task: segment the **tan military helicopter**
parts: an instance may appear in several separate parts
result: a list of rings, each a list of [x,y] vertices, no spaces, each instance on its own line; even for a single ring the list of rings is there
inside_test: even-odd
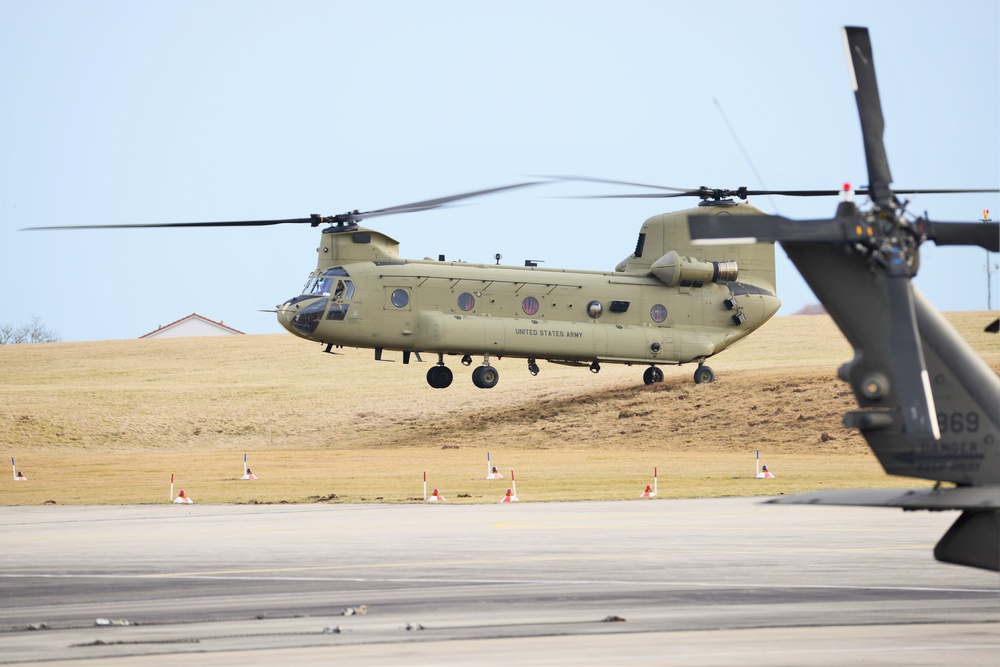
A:
[[[445,363],[445,355],[459,356],[466,367],[478,356],[483,362],[471,373],[474,385],[490,389],[498,383],[499,373],[489,360],[502,357],[524,358],[532,375],[539,373],[538,360],[587,367],[596,374],[605,362],[646,366],[643,378],[646,385],[664,380],[661,366],[696,363],[695,383],[713,382],[716,376],[705,360],[746,337],[774,315],[780,306],[775,287],[774,243],[716,245],[691,243],[687,225],[688,215],[759,215],[763,212],[739,200],[753,193],[746,191],[665,188],[667,197],[701,197],[698,208],[652,216],[642,224],[634,251],[611,272],[541,268],[528,260],[523,267],[473,263],[400,257],[399,242],[381,232],[357,225],[364,218],[435,209],[463,199],[533,185],[538,181],[477,191],[371,211],[285,220],[50,227],[33,229],[72,229],[138,227],[252,226],[294,223],[322,226],[317,264],[301,293],[277,307],[278,320],[291,334],[323,344],[326,353],[343,346],[372,348],[378,361],[385,350],[401,351],[405,365],[413,352],[438,355],[426,375],[429,386],[443,389],[452,383],[453,373]]]
[[[696,363],[695,383],[713,382],[715,375],[703,362],[756,330],[776,312],[774,244],[694,246],[686,228],[689,211],[656,215],[643,223],[635,250],[612,272],[541,268],[528,261],[524,267],[400,258],[398,242],[384,233],[358,226],[356,222],[378,211],[318,219],[330,225],[322,231],[317,268],[310,276],[302,293],[278,307],[278,321],[291,333],[327,346],[373,347],[378,360],[384,350],[402,350],[404,365],[413,352],[438,354],[437,363],[427,371],[427,383],[434,388],[449,387],[454,376],[444,357],[456,354],[467,367],[477,355],[483,362],[471,373],[474,385],[483,389],[496,386],[500,374],[490,363],[491,356],[525,358],[530,373],[539,373],[538,360],[589,367],[596,374],[604,363],[645,365],[645,384],[663,381],[662,365]],[[761,214],[751,206],[705,190],[706,206],[694,210],[700,213],[726,215]]]

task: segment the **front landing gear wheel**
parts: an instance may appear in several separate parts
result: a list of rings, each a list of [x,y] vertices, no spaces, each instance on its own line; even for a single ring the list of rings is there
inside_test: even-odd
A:
[[[472,379],[475,386],[484,389],[495,387],[499,380],[499,374],[498,370],[491,366],[484,366],[476,367],[472,374]]]
[[[451,370],[445,366],[432,366],[428,371],[426,377],[428,384],[433,388],[440,389],[447,388],[452,382],[453,378],[453,374]]]
[[[664,378],[663,372],[659,367],[651,366],[644,371],[643,380],[646,385],[662,382]]]
[[[696,384],[711,383],[715,381],[715,373],[709,366],[699,366],[694,373],[694,381]]]

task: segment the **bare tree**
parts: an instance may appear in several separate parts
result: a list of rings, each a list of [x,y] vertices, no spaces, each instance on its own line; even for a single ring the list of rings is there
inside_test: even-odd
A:
[[[61,339],[55,332],[47,328],[42,322],[40,317],[34,316],[30,323],[18,326],[7,324],[0,324],[0,345],[5,344],[39,343],[60,341]]]

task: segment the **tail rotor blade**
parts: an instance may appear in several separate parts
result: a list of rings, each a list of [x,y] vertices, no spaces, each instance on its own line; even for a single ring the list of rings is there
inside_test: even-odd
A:
[[[889,321],[889,333],[888,352],[906,431],[909,438],[936,440],[940,439],[933,397],[927,372],[915,316],[911,281],[908,275],[886,274],[886,281]]]
[[[853,229],[853,225],[845,225],[844,219],[793,220],[779,216],[757,215],[730,216],[726,215],[691,215],[688,220],[691,241],[718,245],[732,243],[755,243],[792,241],[824,243],[845,242],[852,239],[848,232]]]

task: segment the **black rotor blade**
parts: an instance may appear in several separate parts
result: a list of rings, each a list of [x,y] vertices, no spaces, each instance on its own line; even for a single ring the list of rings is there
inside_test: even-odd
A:
[[[370,217],[416,212],[439,208],[456,201],[543,183],[539,180],[462,193],[454,195],[364,212],[357,211],[329,216],[314,215],[306,218],[270,220],[202,222],[152,223],[101,225],[49,226],[25,228],[21,231],[44,230],[151,228],[194,227],[248,227],[284,224],[308,224],[313,225],[354,222]]]
[[[900,273],[886,272],[886,284],[889,320],[888,352],[907,436],[916,439],[940,439],[934,403],[916,321],[910,277],[905,271]]]
[[[531,181],[458,194],[370,211],[333,216],[351,220],[360,220],[364,218],[415,212],[439,208],[453,202],[519,188],[542,184],[544,181]]]
[[[893,202],[893,194],[889,186],[892,181],[883,140],[884,123],[874,66],[872,48],[867,28],[859,27],[844,27],[845,46],[851,65],[851,76],[861,123],[872,200],[881,208],[890,208]]]
[[[312,218],[297,218],[292,219],[245,221],[223,221],[164,223],[96,225],[48,226],[24,228],[20,231],[51,230],[98,229],[156,228],[183,227],[224,227],[265,226],[283,224],[294,224],[311,223],[316,221]]]
[[[917,224],[927,236],[929,240],[940,246],[949,245],[974,245],[979,246],[991,252],[1000,252],[1000,223],[986,222],[933,222],[921,219]]]
[[[697,193],[689,192],[680,192],[678,193],[639,193],[611,195],[578,195],[569,198],[580,199],[649,199],[672,198],[697,196]]]
[[[716,195],[723,197],[735,196],[741,198],[752,196],[765,196],[822,197],[843,195],[843,190],[826,189],[802,190],[752,190],[744,188],[731,189],[709,190],[690,189],[674,193],[640,193],[609,195],[581,195],[573,198],[668,198],[692,196],[704,197],[712,197]],[[909,189],[905,190],[894,190],[895,194],[945,194],[968,193],[996,193],[1000,191],[996,189]],[[869,195],[871,191],[867,187],[851,191],[858,195]]]
[[[582,176],[566,175],[551,175],[543,177],[555,180],[591,182],[597,183],[617,185],[622,185],[672,191],[683,194],[675,195],[665,195],[668,196],[685,196],[683,195],[697,196],[699,192],[698,188],[682,188],[615,180]]]
[[[732,197],[744,199],[750,196],[766,196],[821,197],[843,195],[843,189],[784,189],[780,190],[762,189],[753,190],[743,187],[733,189],[700,187],[696,188],[685,188],[583,176],[569,175],[549,175],[541,177],[564,181],[576,181],[649,188],[668,192],[652,193],[636,193],[605,195],[583,195],[571,197],[577,199],[646,199],[688,197],[698,197],[704,199],[718,199]],[[996,189],[925,189],[896,190],[896,194],[941,194],[964,193],[995,193],[1000,191]],[[859,195],[870,195],[873,190],[869,188],[862,188],[852,191]],[[879,136],[879,144],[881,147],[881,130]],[[879,106],[878,115],[881,120],[881,112]],[[889,170],[886,164],[886,175]],[[878,103],[876,90],[876,104]],[[884,158],[884,147],[882,151]]]
[[[905,189],[907,190],[898,189],[893,191],[896,194],[944,194],[967,193],[999,193],[1000,189]],[[856,193],[867,194],[868,190],[857,190]]]

